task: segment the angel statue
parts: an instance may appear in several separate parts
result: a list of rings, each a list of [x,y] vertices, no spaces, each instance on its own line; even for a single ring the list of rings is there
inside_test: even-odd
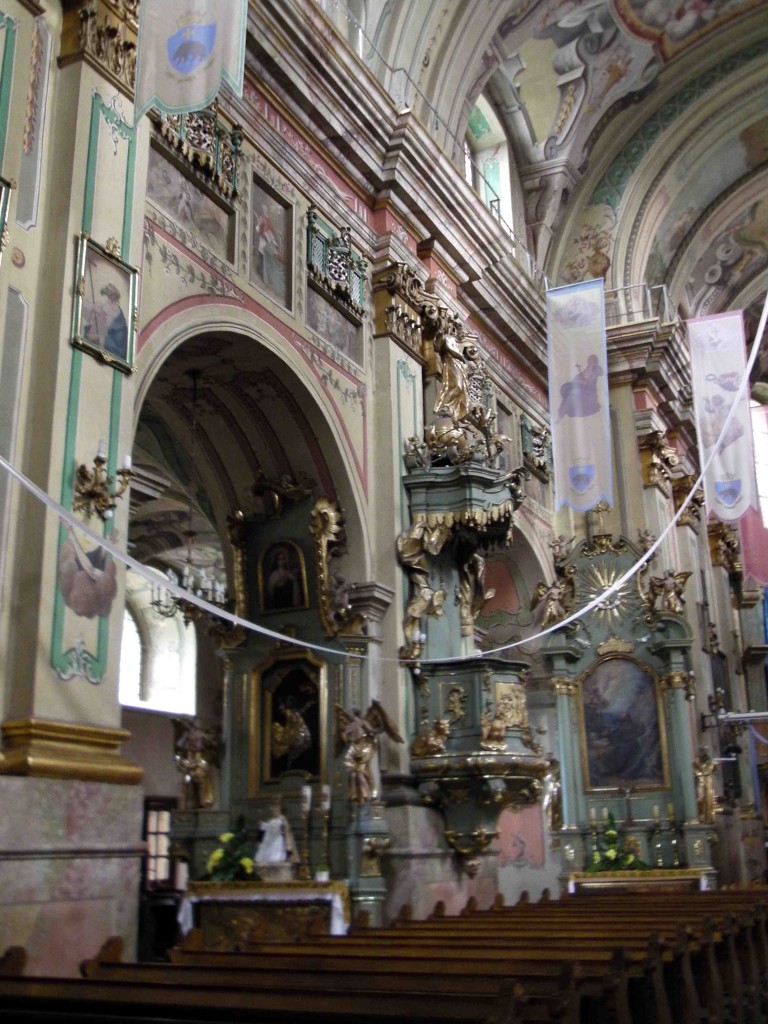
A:
[[[567,611],[566,605],[569,586],[568,580],[557,579],[548,585],[542,582],[537,585],[530,603],[531,610],[535,609],[539,604],[544,603],[544,608],[541,620],[541,627],[544,628],[561,620],[566,617]]]
[[[374,699],[363,717],[355,707],[348,713],[339,704],[335,705],[336,731],[336,757],[344,750],[344,764],[349,776],[349,798],[352,803],[361,804],[369,802],[376,796],[372,767],[372,762],[376,752],[378,735],[385,733],[396,742],[402,743],[403,740],[392,721],[378,700]]]
[[[662,577],[652,577],[649,581],[647,600],[651,609],[656,608],[658,603],[658,610],[680,614],[684,612],[685,601],[682,595],[688,578],[691,576],[691,572],[682,572],[676,573],[671,569],[667,569]]]
[[[201,809],[211,807],[215,801],[211,767],[219,764],[219,746],[217,730],[213,729],[205,730],[200,727],[197,718],[185,719],[173,717],[172,720],[174,728],[174,746],[176,769],[184,775],[185,797],[185,809]]]

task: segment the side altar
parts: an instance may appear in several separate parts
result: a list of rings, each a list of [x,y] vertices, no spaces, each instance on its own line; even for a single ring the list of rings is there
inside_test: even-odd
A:
[[[235,950],[245,942],[304,941],[320,931],[333,935],[346,935],[350,921],[350,901],[348,884],[342,881],[317,882],[313,881],[262,882],[241,881],[219,882],[197,881],[189,884],[179,907],[178,922],[183,935],[196,928],[200,931],[202,947],[213,950]]]

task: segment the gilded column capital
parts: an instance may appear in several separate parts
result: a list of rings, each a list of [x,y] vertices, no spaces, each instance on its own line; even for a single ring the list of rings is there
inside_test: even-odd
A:
[[[717,521],[709,524],[707,528],[712,566],[722,567],[726,569],[730,575],[740,575],[742,571],[740,544],[737,530],[728,524]]]
[[[703,488],[699,487],[694,493],[677,522],[677,526],[689,526],[696,529],[700,523],[705,500]],[[675,511],[678,511],[690,492],[695,480],[692,475],[688,474],[675,479],[672,484],[672,489]]]
[[[577,689],[577,682],[569,677],[560,677],[554,676],[550,681],[553,692],[557,695],[563,695],[569,697],[575,696]]]
[[[685,691],[686,699],[690,700],[694,699],[694,677],[691,672],[683,670],[678,670],[666,674],[660,677],[659,684],[662,691],[681,689]]]

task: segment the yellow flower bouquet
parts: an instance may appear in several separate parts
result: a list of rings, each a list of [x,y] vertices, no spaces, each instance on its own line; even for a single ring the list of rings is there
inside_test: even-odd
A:
[[[234,831],[225,833],[219,836],[220,846],[213,850],[207,859],[205,881],[239,881],[255,879],[254,860],[249,854],[252,844],[247,835],[242,815],[238,820]]]
[[[584,870],[590,873],[627,870],[648,870],[650,866],[638,858],[634,841],[630,840],[624,841],[617,831],[614,815],[609,813],[606,827],[597,843],[597,849],[593,850],[591,863],[586,866]]]

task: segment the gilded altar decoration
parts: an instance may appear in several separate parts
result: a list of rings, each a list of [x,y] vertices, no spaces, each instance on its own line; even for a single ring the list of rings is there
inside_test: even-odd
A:
[[[65,29],[62,35],[62,45],[59,63],[62,67],[81,60],[91,65],[125,95],[133,97],[137,55],[138,11],[138,0],[119,0],[110,4],[105,0],[83,0],[79,3],[66,5],[64,17]]]
[[[495,717],[487,711],[483,711],[481,718],[481,725],[480,748],[485,751],[503,752],[507,750],[507,744],[505,740],[506,730],[505,720],[501,717]]]
[[[707,528],[712,565],[724,568],[732,575],[736,575],[742,572],[739,537],[738,530],[730,524],[717,521],[708,524]]]
[[[411,595],[406,611],[404,626],[405,643],[399,652],[404,659],[419,659],[424,642],[421,630],[421,621],[424,616],[441,616],[446,596],[445,589],[435,589],[432,585],[430,571],[427,564],[427,554],[437,556],[450,535],[450,527],[443,523],[430,528],[426,520],[420,520],[413,523],[409,529],[397,538],[397,550],[398,556],[409,577],[411,585]]]
[[[552,453],[551,434],[548,428],[536,426],[526,415],[520,415],[520,432],[524,466],[545,482],[549,480],[552,467]]]
[[[218,764],[220,743],[217,730],[211,729],[205,730],[201,728],[196,718],[173,718],[175,759],[176,769],[184,775],[185,798],[185,809],[199,809],[210,808],[215,801],[212,773],[212,767]]]
[[[556,571],[562,568],[570,555],[576,536],[572,536],[569,540],[564,534],[561,534],[548,543],[552,553],[553,560]]]
[[[538,584],[531,599],[530,605],[531,611],[542,605],[543,609],[541,616],[541,626],[545,628],[564,619],[569,613],[573,606],[574,600],[574,587],[572,577],[568,576],[558,577],[549,584],[542,582]]]
[[[666,497],[670,497],[672,482],[672,470],[678,465],[679,457],[675,449],[666,443],[664,432],[656,430],[650,432],[641,438],[639,443],[644,487],[657,487]]]
[[[520,683],[496,681],[495,686],[496,716],[504,722],[505,728],[512,729],[526,729],[528,725],[527,707],[524,686]]]
[[[713,775],[717,766],[705,748],[700,747],[697,758],[693,761],[693,767],[696,783],[697,814],[700,822],[711,825],[714,821],[716,803],[715,796]]]
[[[286,505],[295,504],[306,500],[311,496],[312,490],[311,484],[307,482],[297,482],[291,474],[287,473],[282,475],[279,480],[268,479],[261,470],[250,490],[251,495],[256,499],[258,508],[256,514],[258,518],[273,519],[280,519],[286,511]]]
[[[683,594],[687,580],[691,576],[691,572],[676,572],[672,569],[666,569],[662,577],[651,577],[648,582],[648,587],[645,597],[650,611],[669,612],[676,614],[683,614],[685,606]]]
[[[319,600],[319,612],[326,636],[335,636],[339,634],[361,634],[365,627],[365,617],[353,611],[352,600],[354,585],[347,582],[339,570],[331,567],[331,560],[340,557],[345,551],[346,538],[344,519],[337,503],[323,497],[316,502],[312,510],[309,529],[314,538]]]
[[[495,595],[495,588],[485,588],[486,560],[475,550],[459,567],[459,586],[458,590],[460,613],[461,635],[466,636],[473,636],[475,622],[485,603]]]
[[[415,757],[424,757],[444,753],[450,730],[448,721],[441,719],[436,719],[432,726],[417,734],[411,744],[411,754]]]
[[[374,699],[363,717],[357,708],[347,712],[339,705],[335,705],[336,733],[336,756],[344,752],[344,765],[349,777],[349,798],[352,803],[359,804],[368,803],[377,797],[372,764],[377,748],[378,737],[385,733],[395,742],[402,743],[403,739],[392,721],[378,700]]]

